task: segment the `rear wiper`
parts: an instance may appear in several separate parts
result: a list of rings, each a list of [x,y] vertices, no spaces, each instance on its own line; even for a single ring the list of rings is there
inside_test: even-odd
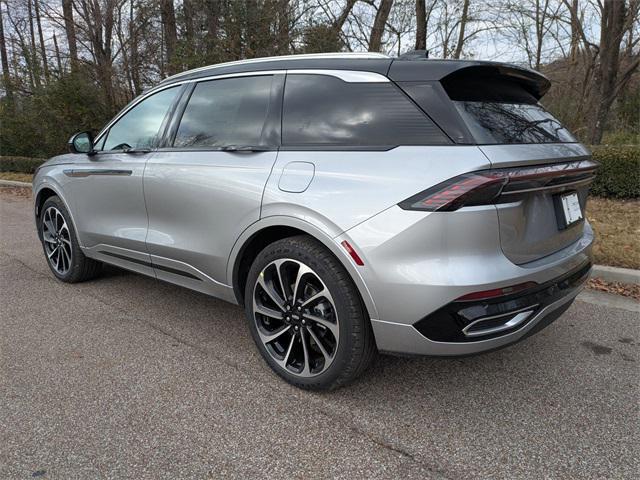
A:
[[[221,147],[221,151],[230,152],[262,152],[270,150],[267,146],[244,145],[229,145]]]

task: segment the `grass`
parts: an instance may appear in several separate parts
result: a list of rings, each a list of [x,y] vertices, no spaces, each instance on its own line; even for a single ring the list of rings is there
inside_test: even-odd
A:
[[[640,200],[615,200],[593,197],[588,199],[587,210],[587,216],[596,234],[596,241],[594,247],[594,262],[598,264],[628,268],[640,269]]]
[[[33,178],[32,174],[21,173],[11,172],[0,172],[0,179],[5,180],[18,181],[31,183]]]
[[[587,216],[596,234],[596,241],[594,247],[594,261],[598,264],[628,268],[640,269],[640,200],[614,200],[595,197],[589,197],[587,209]],[[33,175],[29,174],[10,172],[0,172],[0,179],[31,182]]]

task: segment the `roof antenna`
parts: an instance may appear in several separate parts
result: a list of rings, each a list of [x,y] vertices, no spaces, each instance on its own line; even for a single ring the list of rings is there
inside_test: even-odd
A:
[[[429,56],[429,50],[425,50],[425,58],[427,58],[428,60]]]

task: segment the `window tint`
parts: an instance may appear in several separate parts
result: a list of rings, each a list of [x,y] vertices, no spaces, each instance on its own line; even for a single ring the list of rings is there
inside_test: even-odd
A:
[[[576,142],[575,138],[553,116],[537,103],[537,99],[520,83],[496,74],[486,74],[468,75],[466,71],[442,80],[443,86],[477,143],[482,144],[552,143],[557,142]]]
[[[262,132],[268,112],[273,76],[257,76],[214,80],[200,83],[195,87],[180,123],[174,143],[174,147],[219,147],[233,145],[260,145]]]
[[[163,120],[178,92],[179,87],[172,87],[159,92],[145,99],[130,110],[111,127],[102,150],[119,150],[129,148],[152,148]]]
[[[456,107],[477,142],[481,144],[545,143],[566,142],[576,142],[576,140],[566,128],[540,105],[521,103],[485,102],[455,101]]]
[[[325,75],[289,74],[286,79],[283,114],[283,145],[383,146],[439,144],[451,143],[448,139],[432,121],[425,115],[392,83],[349,83],[335,77]]]

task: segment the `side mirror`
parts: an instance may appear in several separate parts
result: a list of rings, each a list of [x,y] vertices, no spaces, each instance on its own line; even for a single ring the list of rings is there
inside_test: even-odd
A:
[[[93,136],[89,131],[85,131],[76,134],[71,137],[68,143],[69,151],[73,153],[91,154],[94,150],[93,149]]]

